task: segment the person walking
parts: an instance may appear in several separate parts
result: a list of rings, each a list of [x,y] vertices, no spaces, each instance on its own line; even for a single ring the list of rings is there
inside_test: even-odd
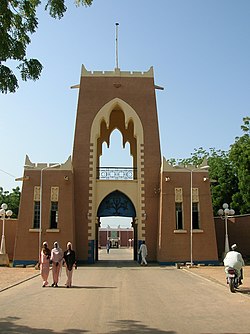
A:
[[[40,263],[40,272],[43,282],[42,288],[48,285],[48,279],[50,267],[50,262],[51,252],[46,241],[44,243],[43,241],[42,248],[40,254],[39,265]]]
[[[109,255],[110,248],[110,244],[109,239],[106,244],[107,255],[108,253]]]
[[[67,288],[70,288],[72,286],[72,282],[73,268],[75,264],[76,266],[76,259],[75,252],[72,248],[72,246],[71,242],[68,242],[66,251],[64,253],[64,261],[66,264],[66,271],[67,279],[66,284],[65,284]]]
[[[139,250],[138,254],[141,255],[141,265],[145,265],[143,264],[147,265],[147,263],[146,258],[148,253],[147,251],[147,247],[144,240],[143,242],[142,240],[142,243]]]
[[[59,276],[61,271],[63,256],[64,255],[62,250],[59,246],[58,242],[54,242],[54,247],[51,251],[52,270],[53,281],[52,286],[53,287],[58,287]]]

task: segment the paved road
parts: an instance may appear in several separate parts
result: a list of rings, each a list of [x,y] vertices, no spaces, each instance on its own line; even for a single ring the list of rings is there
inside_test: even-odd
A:
[[[126,260],[112,261],[108,258],[97,265],[78,268],[74,273],[74,287],[70,289],[64,288],[65,274],[63,269],[61,280],[61,286],[57,288],[47,287],[42,289],[40,276],[0,293],[0,333],[19,333],[50,334],[110,333],[114,334],[123,333],[169,333],[250,333],[250,297],[243,294],[231,294],[226,287],[192,274],[190,272],[170,267],[161,267],[155,266],[141,267],[134,263]]]

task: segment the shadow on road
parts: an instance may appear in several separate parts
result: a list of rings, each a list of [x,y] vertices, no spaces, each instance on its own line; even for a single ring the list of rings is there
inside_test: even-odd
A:
[[[89,290],[94,289],[92,290],[97,289],[115,289],[118,287],[110,286],[73,286],[69,289],[91,289]]]
[[[128,268],[130,267],[135,268],[139,268],[143,267],[136,261],[130,260],[100,260],[95,263],[96,264],[91,264],[87,266],[94,267],[105,267]],[[164,266],[160,266],[157,262],[152,262],[148,263],[148,266],[142,266],[145,267],[158,267],[165,268]]]
[[[246,287],[242,287],[238,290],[237,291],[237,292],[243,294],[250,295],[250,288]]]
[[[109,332],[111,334],[136,334],[141,333],[164,334],[162,333],[169,334],[176,334],[176,332],[174,331],[165,331],[155,328],[144,325],[143,323],[139,321],[127,320],[120,320],[109,323],[113,326],[117,328]]]
[[[74,286],[70,286],[72,287],[66,290],[77,289],[115,289],[118,287],[112,286],[82,286],[72,285]],[[65,284],[64,286],[59,285],[59,286],[55,288],[56,287],[47,286],[46,289],[51,289],[49,288],[56,289],[66,289],[66,288]],[[0,332],[1,334],[1,330]]]
[[[58,332],[50,329],[44,328],[35,328],[23,325],[20,325],[15,322],[22,319],[18,317],[7,317],[0,319],[0,328],[1,334],[17,333],[32,334],[75,334],[90,333],[90,330],[78,329],[66,329],[62,331]],[[120,320],[109,323],[116,328],[112,331],[105,334],[120,334],[120,333],[124,334],[128,333],[129,334],[148,333],[157,334],[177,334],[173,331],[165,331],[155,328],[147,326],[138,321],[126,320]]]
[[[16,317],[8,317],[6,318],[1,318],[0,321],[0,330],[1,334],[17,333],[32,334],[77,334],[88,333],[91,331],[80,329],[68,329],[58,332],[50,329],[42,328],[35,328],[23,325],[20,325],[16,323],[14,323],[22,318]]]
[[[140,266],[136,261],[130,260],[115,260],[111,259],[113,260],[100,260],[90,266],[97,267],[115,267],[119,268],[126,267],[140,267]]]

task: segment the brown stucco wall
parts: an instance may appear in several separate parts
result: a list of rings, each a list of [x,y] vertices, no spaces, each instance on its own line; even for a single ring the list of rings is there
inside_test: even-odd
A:
[[[228,219],[228,232],[229,244],[230,246],[235,243],[238,245],[238,250],[242,253],[243,257],[250,259],[250,215],[243,215],[241,216],[237,216]],[[217,237],[218,254],[221,259],[224,252],[225,242],[225,221],[220,218],[221,217],[216,217],[215,219],[216,239]]]
[[[190,262],[191,258],[190,235],[190,211],[191,207],[190,200],[190,172],[164,172],[161,185],[161,202],[159,228],[159,241],[158,262]],[[207,176],[207,172],[193,172],[193,188],[199,188],[200,218],[200,230],[193,230],[193,262],[214,262],[218,261],[217,252],[216,238],[212,213],[212,207],[209,182],[203,182],[204,176]],[[183,196],[184,231],[180,230],[176,231],[175,204],[175,188],[182,188]],[[166,177],[171,179],[166,183]]]
[[[42,210],[42,242],[46,240],[49,244],[49,248],[52,248],[55,241],[58,241],[61,247],[66,249],[66,243],[71,240],[74,246],[75,244],[74,229],[74,205],[73,200],[74,196],[73,191],[73,176],[71,171],[70,171],[52,169],[43,171],[43,187]],[[32,231],[33,227],[34,203],[34,187],[40,185],[41,170],[25,170],[24,176],[29,176],[29,180],[23,182],[18,221],[16,244],[14,259],[16,261],[37,261],[39,254],[39,235],[38,230]],[[50,230],[49,228],[50,220],[51,186],[59,186],[58,217],[58,231]],[[67,175],[68,181],[64,180]]]

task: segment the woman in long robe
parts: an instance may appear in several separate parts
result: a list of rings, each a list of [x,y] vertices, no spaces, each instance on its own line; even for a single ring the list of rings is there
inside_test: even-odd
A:
[[[51,252],[52,270],[53,281],[52,286],[54,287],[58,287],[59,276],[61,271],[63,256],[63,252],[61,248],[59,246],[58,242],[54,242],[54,247]]]
[[[72,250],[72,246],[71,242],[68,242],[67,245],[67,249],[64,253],[64,260],[66,264],[66,271],[67,279],[66,284],[65,284],[67,288],[71,287],[72,286],[72,282],[73,268],[76,263],[76,259],[75,252],[76,251]]]
[[[43,281],[43,285],[42,286],[44,287],[49,284],[48,281],[49,272],[50,268],[50,260],[51,252],[49,248],[47,242],[43,242],[42,251],[41,249],[40,258],[39,264],[40,262],[40,273]]]

